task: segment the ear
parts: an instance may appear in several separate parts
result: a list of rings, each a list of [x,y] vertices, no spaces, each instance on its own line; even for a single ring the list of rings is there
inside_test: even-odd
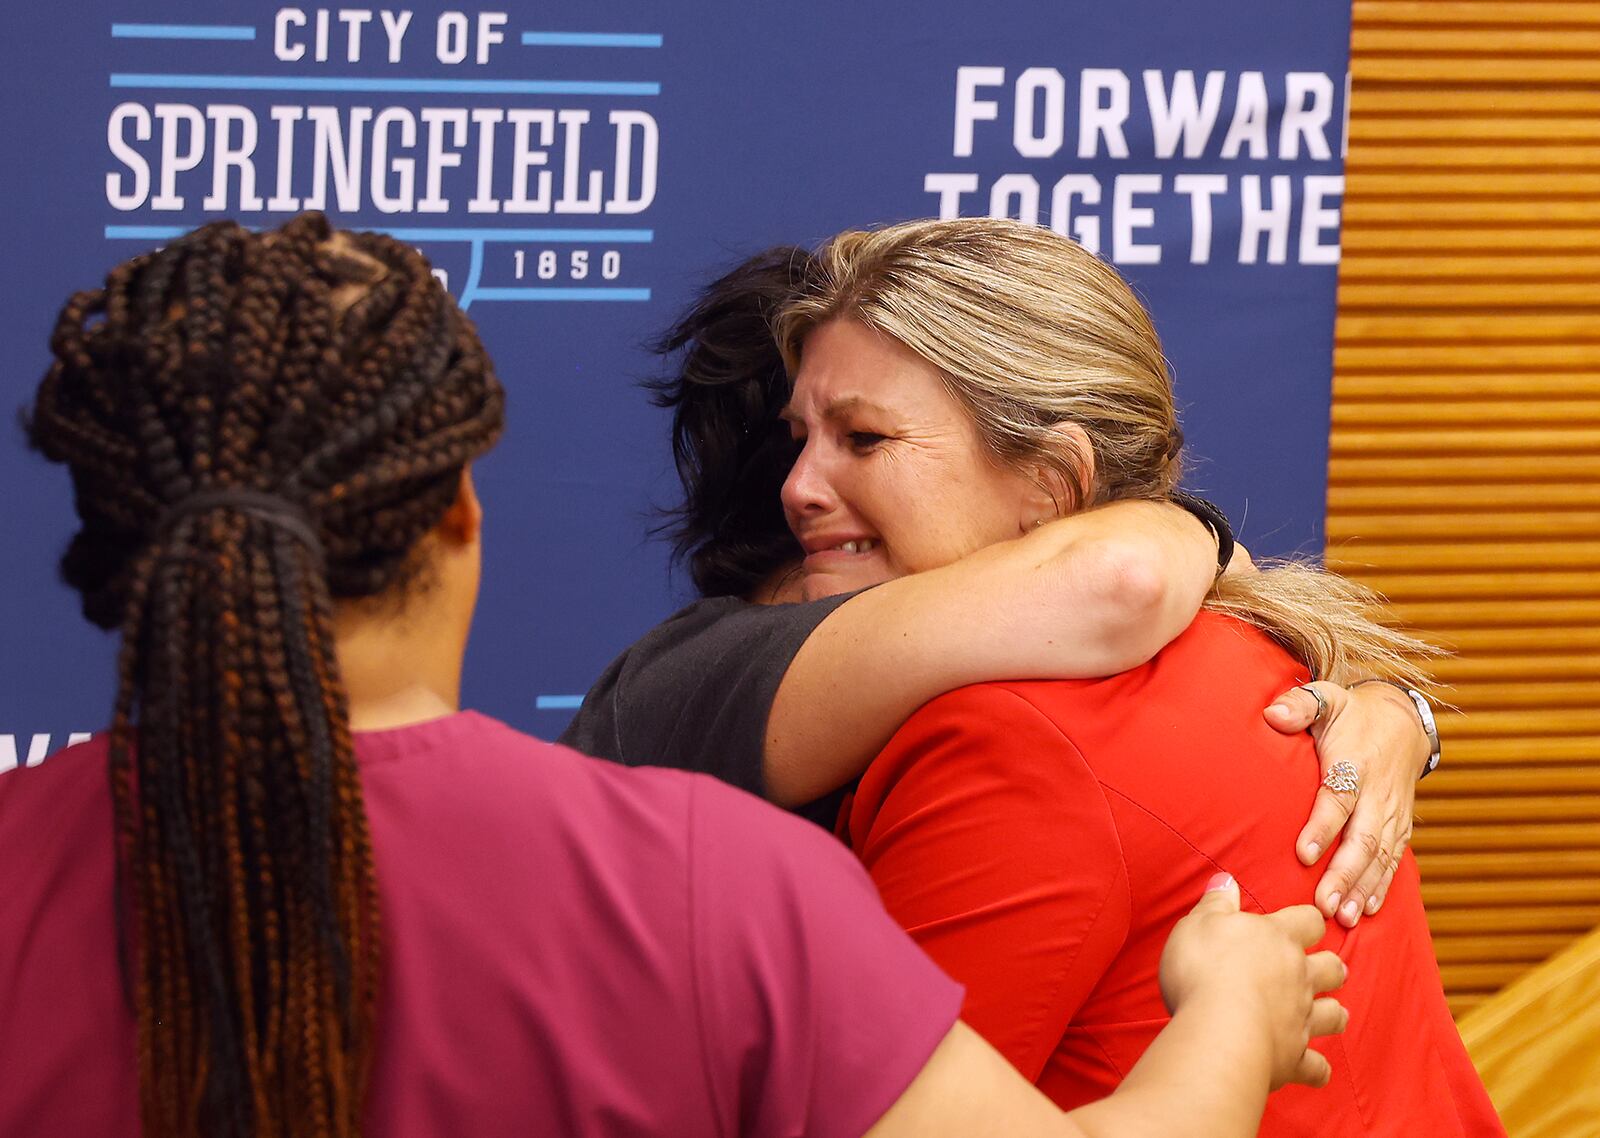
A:
[[[1093,447],[1085,429],[1075,422],[1065,421],[1051,426],[1050,430],[1055,437],[1052,444],[1054,450],[1068,459],[1068,464],[1076,472],[1076,479],[1069,479],[1057,465],[1043,463],[1034,464],[1028,470],[1032,486],[1024,502],[1025,529],[1083,509],[1093,497],[1096,469]]]
[[[468,545],[477,541],[481,533],[483,511],[472,480],[470,466],[465,466],[462,471],[456,497],[441,519],[436,529],[443,539],[455,545]]]

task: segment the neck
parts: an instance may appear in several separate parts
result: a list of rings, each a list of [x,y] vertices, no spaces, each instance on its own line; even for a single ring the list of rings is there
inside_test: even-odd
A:
[[[392,729],[446,716],[459,710],[461,669],[466,640],[465,622],[449,622],[425,596],[411,598],[399,614],[374,607],[374,603],[341,605],[336,620],[336,650],[342,678],[349,698],[350,727],[355,731]]]
[[[804,578],[799,561],[794,561],[781,566],[743,598],[753,604],[783,604],[805,600],[802,589]]]

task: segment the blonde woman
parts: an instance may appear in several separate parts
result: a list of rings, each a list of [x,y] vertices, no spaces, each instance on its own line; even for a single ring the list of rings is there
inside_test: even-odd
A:
[[[1238,877],[1248,908],[1268,908],[1308,896],[1319,871],[1291,858],[1294,809],[1318,793],[1309,740],[1270,731],[1258,710],[1283,688],[1359,665],[1413,683],[1408,640],[1366,619],[1355,587],[1307,567],[1222,578],[1193,625],[1148,663],[1108,679],[976,685],[935,699],[910,718],[868,768],[840,822],[896,919],[968,991],[963,1016],[1060,1106],[1088,1103],[1118,1085],[1165,1022],[1156,982],[1159,947],[1193,889],[1225,864]],[[1169,377],[1150,318],[1117,273],[1069,241],[1040,228],[993,220],[958,220],[842,234],[820,252],[806,291],[778,315],[778,336],[796,382],[786,415],[803,446],[782,493],[789,524],[806,553],[804,592],[816,599],[939,568],[1059,518],[1122,501],[1165,498],[1178,484],[1180,442]],[[1263,1135],[1426,1133],[1438,1137],[1503,1133],[1449,1018],[1427,932],[1414,861],[1406,854],[1380,920],[1329,929],[1323,943],[1356,967],[1345,996],[1352,1027],[1330,1054],[1332,1085],[1321,1095],[1289,1091],[1269,1101]],[[1354,763],[1334,779],[1336,792],[1360,781]]]

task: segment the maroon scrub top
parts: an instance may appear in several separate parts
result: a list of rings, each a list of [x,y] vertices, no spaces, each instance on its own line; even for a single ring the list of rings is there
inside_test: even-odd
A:
[[[962,994],[887,917],[869,880],[846,850],[814,827],[709,779],[680,772],[616,767],[525,736],[494,720],[467,712],[400,729],[357,734],[355,743],[375,853],[385,948],[376,1060],[366,1116],[368,1134],[392,1136],[576,1134],[591,1135],[858,1135],[898,1098],[957,1019]],[[103,736],[0,780],[0,1134],[134,1135],[139,1132],[133,1023],[119,983],[113,908],[113,825]]]

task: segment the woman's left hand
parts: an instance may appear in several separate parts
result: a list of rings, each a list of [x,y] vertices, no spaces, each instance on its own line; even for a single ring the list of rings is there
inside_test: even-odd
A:
[[[1264,710],[1269,725],[1286,734],[1310,730],[1324,775],[1337,763],[1348,763],[1356,770],[1360,789],[1354,792],[1319,787],[1311,817],[1297,840],[1296,851],[1304,864],[1315,864],[1343,828],[1344,838],[1315,891],[1315,903],[1324,914],[1353,929],[1362,915],[1379,911],[1403,853],[1411,840],[1417,778],[1427,757],[1428,743],[1414,707],[1402,692],[1386,684],[1365,684],[1353,689],[1323,680],[1305,686],[1316,689],[1326,706],[1319,719],[1317,698],[1304,688],[1290,689]]]

